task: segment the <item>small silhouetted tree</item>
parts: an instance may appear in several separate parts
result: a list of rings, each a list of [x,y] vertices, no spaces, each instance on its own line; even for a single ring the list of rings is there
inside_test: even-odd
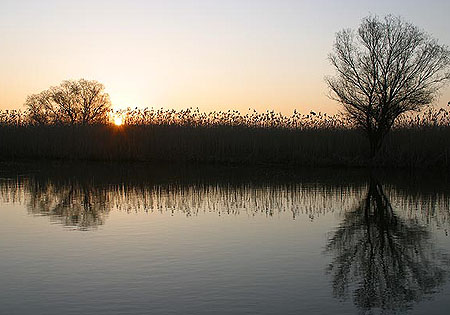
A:
[[[104,92],[104,85],[94,80],[89,80],[82,79],[78,80],[68,80],[64,81],[58,86],[50,88],[40,93],[28,96],[25,105],[28,110],[30,120],[35,123],[44,124],[50,124],[54,123],[65,124],[82,124],[103,123],[108,120],[108,114],[111,108],[111,102],[108,94]]]
[[[329,58],[336,71],[336,75],[325,79],[331,91],[331,98],[341,103],[349,117],[354,121],[356,125],[364,130],[370,143],[372,157],[377,153],[381,146],[384,138],[400,115],[409,111],[416,111],[433,102],[440,88],[450,80],[450,52],[446,46],[439,45],[437,41],[423,31],[398,17],[389,15],[382,19],[375,16],[370,16],[363,19],[361,24],[356,32],[349,29],[343,30],[337,33],[333,51]]]

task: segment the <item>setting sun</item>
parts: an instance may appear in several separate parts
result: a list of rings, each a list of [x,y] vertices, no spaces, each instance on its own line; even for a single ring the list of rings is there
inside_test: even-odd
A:
[[[117,126],[121,126],[123,122],[122,119],[122,117],[115,117],[114,120],[114,124]]]

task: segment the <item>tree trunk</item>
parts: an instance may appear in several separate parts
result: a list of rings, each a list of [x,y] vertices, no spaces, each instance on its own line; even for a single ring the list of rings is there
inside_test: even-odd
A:
[[[370,148],[370,158],[372,158],[372,159],[376,156],[380,149],[382,144],[383,136],[382,136],[379,134],[373,134],[369,136]]]

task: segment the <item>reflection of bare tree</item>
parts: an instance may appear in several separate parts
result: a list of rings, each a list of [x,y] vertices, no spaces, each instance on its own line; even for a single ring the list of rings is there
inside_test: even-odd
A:
[[[433,246],[429,233],[426,229],[413,221],[403,219],[396,214],[378,182],[371,180],[366,198],[352,211],[345,214],[344,220],[340,227],[330,239],[327,245],[327,251],[334,254],[334,258],[328,269],[333,276],[333,290],[336,297],[345,299],[352,292],[354,303],[363,312],[369,312],[373,309],[378,309],[387,312],[406,309],[437,289],[445,280],[448,263],[443,254],[439,253]]]
[[[71,226],[81,230],[85,230],[103,224],[105,217],[109,211],[106,201],[106,192],[93,186],[88,183],[81,183],[71,182],[61,185],[56,185],[50,182],[31,182],[27,185],[29,197],[27,204],[28,211],[33,214],[50,216],[54,221],[59,222],[66,226]]]

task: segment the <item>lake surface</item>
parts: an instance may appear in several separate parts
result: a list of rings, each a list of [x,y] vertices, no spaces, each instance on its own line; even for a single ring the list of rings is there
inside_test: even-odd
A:
[[[450,307],[450,245],[448,233],[450,222],[450,181],[446,174],[422,173],[418,174],[356,170],[289,170],[218,168],[149,167],[145,165],[89,164],[10,164],[0,166],[0,314],[346,314],[371,313],[448,314]]]

